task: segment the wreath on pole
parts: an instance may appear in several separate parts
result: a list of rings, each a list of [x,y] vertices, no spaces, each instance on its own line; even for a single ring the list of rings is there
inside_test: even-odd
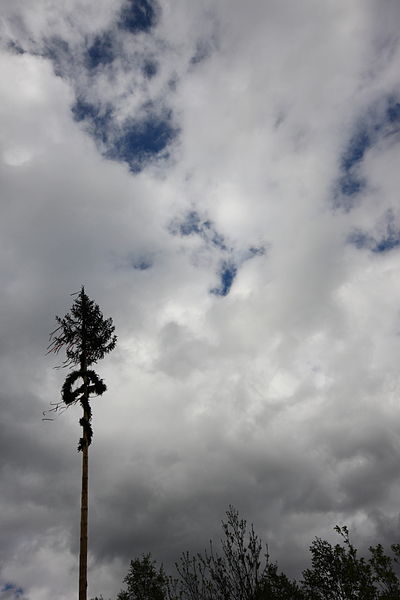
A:
[[[83,431],[86,436],[87,444],[90,445],[93,437],[93,430],[91,425],[92,415],[91,407],[88,400],[91,395],[101,396],[107,388],[102,379],[100,379],[94,370],[86,370],[86,372],[78,371],[72,371],[66,378],[61,391],[63,401],[67,407],[73,404],[80,402],[84,410],[84,415],[79,422],[83,429]],[[85,440],[85,435],[79,439],[78,451],[82,451]],[[74,389],[73,386],[80,377],[85,382],[80,386]]]

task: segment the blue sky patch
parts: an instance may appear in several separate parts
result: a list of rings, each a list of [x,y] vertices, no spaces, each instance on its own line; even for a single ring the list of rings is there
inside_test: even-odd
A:
[[[379,253],[387,252],[399,246],[400,244],[400,228],[396,225],[393,214],[390,210],[387,215],[387,223],[385,231],[383,235],[378,239],[374,240],[374,244],[371,248],[372,252]]]
[[[71,110],[76,121],[80,122],[85,121],[89,126],[91,134],[102,142],[107,144],[108,138],[108,130],[111,123],[111,109],[103,110],[93,104],[86,102],[79,98],[72,107]]]
[[[113,41],[110,33],[105,33],[105,34],[96,36],[92,44],[88,47],[86,57],[86,64],[89,69],[94,69],[101,65],[109,64],[114,60]]]
[[[386,224],[383,233],[380,235],[373,235],[359,229],[354,230],[348,237],[348,242],[359,249],[367,249],[374,253],[385,253],[400,246],[400,229],[396,224],[392,211],[388,211],[386,218]]]
[[[86,123],[90,133],[106,146],[105,156],[111,159],[125,162],[129,165],[132,172],[139,172],[147,162],[160,155],[175,138],[179,131],[171,125],[170,114],[165,118],[150,115],[143,121],[132,121],[125,124],[121,129],[121,134],[117,135],[112,130],[112,112],[110,108],[102,109],[93,104],[86,102],[82,99],[78,99],[71,109],[76,121]]]
[[[143,167],[145,163],[161,153],[174,140],[178,133],[177,129],[172,126],[169,118],[152,117],[150,116],[143,121],[138,122],[134,121],[124,125],[122,134],[114,140],[107,154],[111,158],[127,162],[133,172],[139,172]]]
[[[215,295],[224,297],[228,295],[234,280],[237,274],[237,268],[235,264],[231,261],[225,261],[222,265],[219,275],[220,279],[220,286],[210,290],[210,293]]]
[[[390,123],[395,123],[400,122],[400,103],[398,100],[397,102],[395,98],[390,98],[388,102],[387,114],[387,118]]]
[[[367,249],[374,253],[385,253],[400,246],[400,230],[389,229],[385,235],[378,239],[364,231],[360,230],[356,230],[349,235],[348,242],[359,249]]]
[[[398,230],[395,235],[389,235],[376,242],[374,246],[371,248],[372,252],[377,253],[381,253],[389,251],[399,246],[400,244],[400,233]]]
[[[67,42],[59,37],[52,37],[46,40],[46,49],[43,55],[52,61],[56,74],[69,79],[77,94],[76,100],[71,110],[75,120],[83,124],[87,133],[93,136],[102,146],[101,150],[106,158],[127,163],[134,174],[141,171],[145,165],[154,160],[166,160],[169,156],[168,147],[178,134],[180,130],[172,124],[172,112],[166,108],[162,113],[158,110],[162,99],[156,98],[155,102],[148,102],[139,109],[139,113],[145,117],[137,119],[135,113],[123,123],[117,122],[111,105],[106,105],[100,100],[94,102],[87,100],[80,81],[75,79],[75,70],[69,66],[76,61]],[[89,78],[95,77],[97,68],[113,63],[116,53],[116,32],[105,31],[86,42],[88,46],[81,57]],[[133,32],[146,31],[155,25],[159,10],[158,4],[152,0],[130,0],[125,2],[120,14],[121,18],[120,26]],[[156,76],[159,67],[157,62],[152,55],[142,54],[138,61],[136,56],[135,68],[140,69],[146,80]]]
[[[251,247],[249,248],[249,252],[251,256],[261,256],[265,255],[266,251],[265,247],[259,246],[261,247]]]
[[[179,234],[183,236],[186,236],[194,234],[198,235],[205,241],[215,246],[224,251],[228,251],[224,236],[217,231],[214,224],[211,220],[201,218],[199,214],[195,211],[188,212],[183,220],[177,223],[172,223],[170,229],[173,234]]]
[[[200,40],[196,45],[196,49],[194,55],[191,57],[190,62],[193,66],[203,61],[209,57],[211,53],[212,47],[211,43],[206,40]]]
[[[158,69],[158,65],[156,61],[150,59],[146,59],[148,60],[145,60],[143,65],[142,70],[143,73],[147,79],[152,79],[157,73]]]
[[[7,48],[12,52],[15,54],[24,54],[25,52],[25,50],[18,44],[13,40],[9,40],[7,43]]]
[[[136,270],[144,271],[150,269],[153,265],[152,261],[151,261],[147,259],[141,259],[133,263],[133,268]]]
[[[357,167],[364,157],[365,153],[371,144],[371,138],[366,128],[360,128],[353,136],[350,140],[348,146],[343,155],[341,161],[341,170],[342,174],[339,178],[338,183],[339,192],[345,196],[352,196],[360,192],[365,184],[364,180],[357,174]]]
[[[209,247],[214,246],[219,249],[224,258],[220,264],[219,276],[220,280],[220,285],[211,289],[209,293],[219,296],[224,296],[228,295],[239,268],[244,262],[258,256],[264,256],[267,250],[262,246],[250,246],[244,251],[235,250],[233,246],[228,245],[223,235],[218,233],[213,222],[209,219],[203,219],[197,211],[193,210],[187,213],[183,220],[174,220],[170,226],[170,232],[174,235],[180,235],[184,237],[195,235],[200,237]]]
[[[338,182],[340,193],[345,196],[349,197],[354,196],[360,192],[365,185],[365,181],[361,178],[357,176],[354,172],[349,172],[344,175],[340,177]],[[354,202],[350,201],[340,201],[339,205],[343,208],[349,209],[353,207]]]
[[[205,235],[211,242],[215,246],[222,250],[229,250],[225,243],[225,239],[223,235],[217,232],[212,221],[208,220],[204,222],[204,233],[209,232],[208,235]]]
[[[12,592],[14,593],[14,597],[16,600],[22,598],[24,592],[22,588],[17,586],[14,584],[10,583],[6,583],[0,588],[0,592]]]
[[[342,158],[341,165],[342,169],[346,172],[350,171],[353,166],[362,160],[366,151],[371,145],[371,140],[370,136],[365,128],[361,128],[351,139],[347,148]]]
[[[359,122],[358,127],[349,140],[346,148],[340,160],[340,174],[337,181],[337,188],[335,194],[335,205],[346,210],[353,208],[355,201],[355,196],[361,192],[367,183],[364,178],[360,176],[359,167],[365,156],[368,149],[372,147],[380,137],[391,133],[394,125],[397,128],[400,121],[400,103],[398,97],[388,97],[378,109],[372,109],[366,114],[365,119]]]
[[[52,61],[55,75],[63,78],[65,75],[65,66],[71,58],[71,51],[68,42],[59,36],[52,36],[46,40],[46,48],[42,55]]]
[[[187,214],[184,220],[179,224],[178,229],[179,233],[184,236],[190,235],[191,233],[200,234],[202,229],[203,225],[202,221],[199,215],[196,211],[191,211],[187,213]]]
[[[132,33],[135,34],[142,32],[147,32],[156,25],[158,18],[158,7],[157,3],[151,0],[128,0],[122,9],[120,15],[119,27]]]
[[[182,221],[176,220],[171,223],[170,228],[170,232],[174,235],[179,235],[184,237],[194,235],[199,236],[206,244],[215,246],[221,250],[224,254],[229,256],[234,249],[226,247],[224,236],[217,232],[213,223],[211,220],[202,218],[197,211],[193,210],[187,213]],[[237,267],[233,259],[229,257],[221,262],[219,273],[220,285],[209,290],[211,294],[224,297],[228,294],[230,290],[237,273]]]
[[[352,245],[359,249],[370,248],[374,240],[372,236],[365,232],[359,229],[356,229],[351,232],[347,238],[347,242]]]

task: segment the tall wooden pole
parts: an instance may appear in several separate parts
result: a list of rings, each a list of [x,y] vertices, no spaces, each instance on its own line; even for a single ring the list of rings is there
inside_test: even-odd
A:
[[[79,422],[83,430],[77,450],[82,452],[81,510],[80,521],[79,578],[78,600],[87,600],[88,525],[88,449],[92,439],[93,431],[91,425],[91,416],[90,395],[101,396],[106,389],[104,382],[88,367],[102,358],[115,347],[117,338],[113,333],[115,328],[112,323],[112,318],[104,319],[99,307],[85,294],[84,285],[81,290],[72,307],[70,312],[63,318],[56,316],[58,326],[50,335],[50,344],[47,351],[58,353],[61,348],[65,347],[66,355],[64,366],[71,366],[80,364],[80,369],[72,371],[66,378],[62,390],[62,398],[66,406],[74,405],[80,403],[83,410],[83,415]],[[78,378],[83,378],[83,386],[75,386]]]
[[[82,331],[82,353],[80,359],[81,372],[83,381],[83,392],[81,402],[83,410],[83,418],[81,422],[83,430],[82,441],[82,475],[81,498],[80,547],[79,570],[79,600],[87,600],[87,566],[88,544],[88,456],[89,438],[87,432],[87,425],[89,425],[90,419],[89,394],[88,385],[86,347],[86,306],[83,306]],[[84,292],[84,288],[82,288],[82,297]]]
[[[81,500],[80,542],[79,573],[79,600],[87,600],[87,566],[88,544],[88,442],[86,433],[84,429],[83,433],[82,464],[82,477]],[[84,418],[88,418],[89,416],[86,410],[84,408]]]

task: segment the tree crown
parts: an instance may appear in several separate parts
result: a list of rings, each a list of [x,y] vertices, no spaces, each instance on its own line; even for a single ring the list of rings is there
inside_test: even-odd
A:
[[[115,329],[111,318],[105,319],[98,305],[88,297],[83,286],[78,294],[69,312],[63,317],[56,316],[56,320],[59,326],[50,334],[50,344],[47,351],[57,353],[65,346],[66,358],[63,366],[70,366],[78,364],[84,359],[87,366],[95,363],[115,348],[117,337],[114,333]]]

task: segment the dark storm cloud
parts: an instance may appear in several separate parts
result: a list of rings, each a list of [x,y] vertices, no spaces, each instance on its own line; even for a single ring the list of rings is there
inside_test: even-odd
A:
[[[372,437],[368,442],[361,431],[357,436],[348,429],[349,443],[343,445],[336,434],[329,438],[326,430],[316,431],[314,438],[308,431],[307,440],[300,431],[297,440],[285,435],[284,416],[268,414],[265,418],[276,420],[276,436],[283,436],[286,444],[278,449],[274,439],[263,440],[263,426],[259,427],[256,435],[253,428],[247,435],[234,439],[225,428],[221,428],[218,442],[213,437],[213,422],[207,419],[200,426],[192,445],[185,448],[191,457],[201,456],[201,461],[191,460],[165,438],[165,449],[158,455],[149,448],[146,454],[137,447],[131,457],[130,477],[116,488],[112,503],[105,493],[100,494],[95,511],[96,548],[100,554],[110,560],[116,556],[136,555],[143,551],[153,551],[157,548],[157,558],[170,567],[183,548],[202,551],[211,535],[217,541],[221,535],[219,523],[229,502],[255,516],[258,529],[268,544],[273,557],[285,563],[289,545],[290,531],[283,529],[279,532],[274,530],[273,521],[282,511],[293,525],[307,515],[327,514],[325,525],[327,531],[343,518],[336,514],[349,514],[362,504],[370,511],[383,502],[390,491],[390,485],[396,485],[397,442],[385,440],[385,429],[370,431]],[[296,573],[307,564],[305,556],[292,556],[289,567]],[[376,472],[380,473],[384,486],[380,485],[376,477]],[[175,484],[174,475],[179,473],[180,485]],[[170,473],[171,481],[163,473],[163,467]],[[312,540],[310,536],[304,538],[306,544]],[[114,516],[111,522],[109,516],[111,511]]]
[[[183,549],[202,550],[207,545],[210,536],[220,537],[219,523],[230,502],[257,515],[262,504],[267,502],[271,513],[278,512],[283,504],[289,512],[308,510],[323,510],[330,506],[328,498],[322,503],[320,497],[323,492],[318,485],[318,472],[299,470],[301,460],[295,457],[295,452],[289,449],[285,455],[279,455],[268,448],[269,460],[250,449],[245,438],[238,444],[226,438],[226,432],[222,431],[220,441],[207,448],[207,442],[212,438],[205,425],[197,435],[190,452],[194,460],[197,453],[201,460],[188,462],[182,451],[169,445],[157,456],[159,467],[155,469],[152,451],[147,456],[137,451],[132,457],[131,476],[114,489],[116,502],[111,506],[109,495],[100,494],[95,510],[95,545],[98,552],[109,560],[117,556],[130,556],[157,548],[157,558],[171,567]],[[180,485],[176,486],[165,477],[163,466],[172,474],[179,473]],[[115,517],[110,521],[109,516],[111,509]],[[250,489],[253,500],[249,498]]]

